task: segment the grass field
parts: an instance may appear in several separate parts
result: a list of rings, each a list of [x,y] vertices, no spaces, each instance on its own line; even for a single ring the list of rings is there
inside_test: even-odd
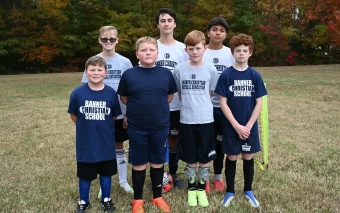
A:
[[[186,206],[186,190],[174,190],[164,196],[175,212],[207,212],[211,213],[226,212],[309,212],[340,212],[340,130],[340,65],[329,65],[327,66],[275,67],[258,68],[266,83],[269,94],[268,98],[270,130],[269,141],[269,170],[264,172],[255,167],[254,192],[260,202],[261,208],[257,210],[251,209],[242,195],[243,183],[242,161],[238,161],[236,180],[236,199],[229,208],[222,208],[220,202],[225,194],[221,192],[214,192],[209,196],[210,204],[209,208],[190,208]],[[74,212],[78,195],[75,158],[75,127],[67,112],[69,94],[80,82],[82,73],[66,73],[64,74],[48,74],[0,76],[0,161],[0,212]],[[113,179],[112,196],[117,206],[117,212],[130,212],[132,195],[125,194],[118,185],[116,175]],[[91,190],[92,212],[101,212],[100,202],[96,198],[99,186],[98,181],[94,181]],[[150,203],[152,194],[145,188],[144,195],[146,212],[159,212]],[[182,179],[186,179],[183,169],[184,164],[180,163],[179,175]],[[129,181],[131,184],[131,169],[129,165]],[[146,177],[146,184],[151,180]]]

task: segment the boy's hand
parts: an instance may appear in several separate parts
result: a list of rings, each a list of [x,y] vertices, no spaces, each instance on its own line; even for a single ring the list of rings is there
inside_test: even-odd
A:
[[[123,120],[123,128],[125,129],[129,128],[128,127],[127,117],[125,116]]]
[[[241,140],[245,140],[249,137],[250,133],[250,129],[242,125],[238,125],[236,129],[235,129],[238,134],[238,135]]]

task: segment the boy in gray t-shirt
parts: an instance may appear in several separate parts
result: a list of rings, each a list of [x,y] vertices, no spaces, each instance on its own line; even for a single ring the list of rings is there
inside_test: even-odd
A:
[[[206,49],[205,44],[205,36],[203,32],[195,30],[187,35],[185,39],[186,50],[190,58],[190,60],[178,65],[174,70],[173,74],[177,85],[179,97],[181,101],[180,116],[180,130],[178,146],[178,154],[181,160],[187,163],[188,189],[188,206],[196,206],[198,200],[198,204],[205,207],[209,205],[205,189],[205,182],[209,174],[209,161],[216,159],[213,111],[213,106],[210,97],[212,93],[215,89],[218,78],[218,74],[216,69],[212,64],[204,63],[202,59]],[[196,170],[197,164],[199,164],[198,175],[198,182],[196,185]]]

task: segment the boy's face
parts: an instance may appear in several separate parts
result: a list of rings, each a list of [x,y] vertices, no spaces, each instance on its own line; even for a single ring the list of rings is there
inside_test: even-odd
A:
[[[210,30],[207,33],[207,34],[210,39],[210,43],[218,44],[222,44],[225,39],[226,39],[227,35],[226,30],[223,26],[219,25],[215,25],[217,26],[212,26]]]
[[[248,61],[248,60],[252,54],[253,53],[249,51],[249,46],[241,45],[236,47],[235,47],[233,52],[233,56],[234,56],[236,62],[239,63],[247,63]]]
[[[159,24],[158,22],[157,26],[160,30],[160,33],[163,34],[169,34],[173,33],[174,29],[176,28],[176,24],[173,18],[169,14],[165,13],[166,14],[160,14],[159,19]]]
[[[90,83],[94,84],[98,84],[102,83],[105,78],[107,74],[107,72],[104,66],[95,65],[89,65],[86,70],[86,76],[87,76]]]
[[[158,50],[155,44],[151,43],[140,43],[136,52],[137,59],[139,59],[141,67],[151,67],[155,66],[155,61],[157,60],[158,54]]]
[[[118,42],[118,39],[115,31],[113,30],[108,30],[110,31],[106,31],[101,34],[100,38],[98,38],[99,44],[101,44],[103,48],[103,50],[109,51],[111,50],[115,50],[115,47]]]
[[[190,59],[193,63],[197,63],[202,61],[202,58],[206,49],[206,48],[205,44],[204,46],[201,42],[194,46],[186,46],[186,51],[188,54]]]

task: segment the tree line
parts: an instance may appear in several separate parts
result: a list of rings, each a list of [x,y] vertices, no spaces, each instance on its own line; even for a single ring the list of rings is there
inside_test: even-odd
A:
[[[86,59],[102,50],[97,40],[99,27],[106,25],[112,25],[118,28],[119,43],[116,51],[129,58],[136,65],[134,45],[138,37],[147,36],[158,37],[155,16],[160,8],[167,7],[175,10],[178,18],[174,36],[178,41],[183,41],[187,33],[195,29],[205,32],[210,19],[216,16],[222,16],[228,21],[230,28],[225,43],[228,47],[230,37],[238,33],[245,33],[253,36],[255,43],[255,49],[250,61],[251,66],[300,65],[307,64],[340,63],[340,0],[176,0],[35,0],[1,0],[0,5],[0,74],[8,74],[38,72],[59,72],[78,71],[82,70]]]

